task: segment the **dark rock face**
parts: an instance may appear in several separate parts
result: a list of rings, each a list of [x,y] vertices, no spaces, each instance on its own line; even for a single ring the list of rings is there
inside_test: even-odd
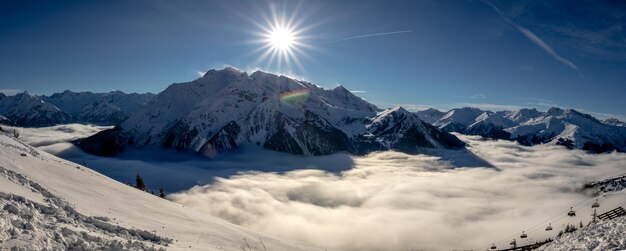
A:
[[[559,145],[563,146],[571,150],[575,148],[574,142],[571,139],[559,138],[556,144]]]
[[[165,136],[163,141],[162,146],[169,148],[173,148],[181,150],[188,148],[195,137],[197,136],[198,132],[195,128],[189,128],[189,125],[183,120],[178,120],[165,132]]]
[[[217,151],[216,152],[235,149],[237,146],[236,140],[241,130],[239,126],[236,122],[232,121],[225,126],[216,134],[202,147],[201,152]]]
[[[587,142],[583,145],[582,149],[592,153],[607,153],[615,151],[619,151],[620,149],[613,145],[608,143],[602,143],[600,144],[592,142]]]
[[[456,122],[452,122],[448,124],[439,129],[445,132],[463,132],[466,128],[466,126],[460,123]]]
[[[121,135],[121,130],[119,127],[115,127],[115,128],[102,131],[92,136],[82,139],[77,140],[73,142],[74,144],[86,152],[93,155],[102,156],[108,157],[113,156],[123,151],[125,148],[126,143],[124,139]]]
[[[468,128],[462,131],[463,134],[472,135],[477,135],[482,136],[486,138],[493,139],[503,139],[507,140],[510,139],[511,135],[509,132],[504,131],[503,127],[496,126],[492,124],[481,124],[471,128]]]
[[[437,140],[441,144],[445,147],[447,148],[454,149],[459,149],[463,148],[467,145],[466,144],[455,136],[449,133],[442,131],[438,130],[436,127],[429,124],[424,124],[424,125],[427,129],[428,130],[430,135]]]
[[[529,146],[546,143],[550,142],[555,135],[550,137],[542,137],[535,135],[526,135],[522,136],[518,136],[512,140],[516,141],[522,145]]]

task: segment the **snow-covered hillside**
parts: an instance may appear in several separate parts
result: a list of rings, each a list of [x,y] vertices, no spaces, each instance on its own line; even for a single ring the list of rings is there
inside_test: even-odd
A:
[[[562,145],[572,149],[582,149],[597,153],[615,151],[626,151],[626,129],[621,121],[614,119],[600,121],[589,114],[585,114],[572,109],[551,108],[546,112],[541,112],[534,109],[521,109],[513,111],[501,111],[495,112],[466,107],[451,110],[432,124],[447,132],[458,132],[470,135],[479,135],[487,138],[515,140],[526,145],[532,145],[546,143]]]
[[[561,237],[557,237],[554,241],[545,245],[538,249],[539,251],[558,250],[568,251],[573,250],[597,251],[612,250],[622,250],[626,249],[626,217],[620,217],[610,220],[600,221],[594,224],[589,225],[570,233],[564,233]]]
[[[110,135],[123,137],[122,141],[139,147],[152,146],[162,146],[196,151],[209,155],[245,144],[256,144],[268,149],[298,154],[322,155],[339,152],[364,153],[376,150],[395,149],[396,144],[391,142],[405,138],[405,134],[391,134],[372,125],[388,116],[395,116],[399,110],[395,108],[384,111],[356,96],[341,86],[328,91],[311,83],[260,71],[249,74],[230,67],[220,70],[210,70],[203,77],[191,82],[171,85],[143,108],[130,116],[121,126],[121,132]],[[403,132],[410,133],[415,144],[406,143],[402,148],[413,152],[421,148],[463,148],[463,143],[455,137],[423,123],[416,115],[406,112],[388,127],[404,127]],[[80,145],[85,146],[90,142],[83,141]]]
[[[157,250],[161,249],[176,250],[322,250],[291,241],[273,239],[253,232],[208,215],[158,197],[113,180],[83,166],[57,158],[8,136],[0,133],[0,249],[39,250],[66,250],[70,249],[87,250]]]

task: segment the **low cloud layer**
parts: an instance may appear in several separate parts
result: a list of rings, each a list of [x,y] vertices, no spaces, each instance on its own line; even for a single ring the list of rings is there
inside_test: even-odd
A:
[[[518,238],[522,231],[530,232],[528,243],[552,236],[556,232],[545,232],[543,221],[556,215],[552,222],[557,231],[567,222],[589,221],[591,199],[579,205],[579,218],[571,219],[565,217],[565,211],[590,197],[581,192],[582,185],[588,181],[625,172],[626,154],[591,155],[580,151],[570,151],[558,146],[545,146],[525,147],[507,141],[481,141],[476,138],[464,137],[471,144],[470,150],[492,164],[496,168],[459,168],[436,157],[420,155],[413,156],[395,152],[375,153],[365,157],[354,158],[354,168],[337,174],[316,170],[299,170],[283,173],[252,172],[239,174],[226,179],[221,178],[211,185],[201,186],[170,196],[172,200],[267,234],[306,241],[325,247],[349,250],[421,250],[484,249],[497,240],[500,247],[507,247],[510,240],[517,237],[518,244],[526,243]],[[619,202],[614,197],[602,199],[603,208],[607,209]]]
[[[170,195],[169,199],[269,235],[305,241],[330,249],[357,250],[417,250],[486,249],[493,241],[502,249],[515,237],[520,245],[554,236],[564,224],[590,220],[592,197],[581,191],[584,182],[626,173],[626,154],[593,155],[556,146],[543,146],[525,147],[508,141],[483,141],[476,137],[460,136],[470,144],[468,152],[434,152],[438,157],[390,152],[374,153],[364,157],[353,157],[342,154],[319,157],[304,157],[267,151],[256,148],[244,148],[235,153],[222,154],[211,160],[196,155],[154,150],[130,150],[112,159],[87,155],[66,141],[92,134],[103,128],[80,125],[70,125],[40,129],[22,129],[22,139],[47,151],[78,163],[85,163],[91,168],[122,182],[133,182],[135,174],[140,173],[153,190],[163,186],[168,192],[181,191]],[[624,201],[616,196],[601,198],[601,212],[611,209]],[[578,217],[571,220],[564,215],[570,206],[576,206]],[[549,218],[556,231],[548,232],[543,231]],[[523,230],[530,234],[526,243],[518,238]]]
[[[115,157],[107,158],[87,154],[69,142],[77,139],[87,137],[109,127],[105,127],[75,124],[57,126],[40,128],[17,128],[20,133],[20,139],[47,152],[88,167],[123,183],[135,183],[135,174],[140,174],[144,179],[148,187],[153,190],[163,187],[167,193],[188,189],[196,185],[208,184],[213,181],[214,177],[226,177],[236,174],[241,171],[251,171],[282,172],[296,169],[319,168],[332,172],[337,172],[351,168],[354,163],[351,157],[345,154],[338,154],[326,156],[310,157],[299,156],[260,149],[256,146],[244,147],[236,152],[220,154],[211,159],[192,153],[169,150],[151,149],[138,150],[128,149]],[[11,132],[14,127],[6,127]]]

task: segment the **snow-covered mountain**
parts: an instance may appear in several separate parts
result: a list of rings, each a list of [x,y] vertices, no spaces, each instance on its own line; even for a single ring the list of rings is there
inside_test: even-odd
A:
[[[598,153],[616,150],[621,151],[626,151],[626,127],[622,126],[617,120],[600,121],[590,115],[581,113],[572,109],[551,108],[546,112],[541,112],[534,109],[521,109],[514,111],[502,111],[494,112],[465,107],[451,110],[433,124],[446,132],[457,132],[470,135],[480,135],[487,138],[515,140],[526,145],[531,145],[545,143],[559,144],[574,149],[582,149]]]
[[[465,128],[474,123],[477,117],[481,115],[484,111],[477,108],[466,107],[460,108],[453,109],[449,111],[445,114],[437,121],[432,124],[447,132],[456,132]]]
[[[433,124],[443,117],[446,113],[436,109],[432,108],[427,109],[415,112],[416,115],[423,121],[430,124]]]
[[[542,116],[528,121],[517,126],[506,129],[511,134],[511,138],[523,143],[528,144],[545,143],[549,142],[563,145],[571,148],[588,150],[592,152],[604,152],[616,150],[621,151],[626,151],[626,127],[614,126],[605,124],[590,115],[581,113],[572,109],[551,108]]]
[[[626,127],[626,122],[624,122],[614,118],[609,118],[602,121],[604,124],[616,126]]]
[[[135,93],[131,93],[127,94],[120,91],[114,91],[106,93],[78,92],[74,92],[67,90],[66,91],[48,96],[41,96],[41,99],[72,115],[75,122],[86,123],[90,123],[104,125],[112,125],[120,123],[126,119],[132,113],[144,106],[157,95],[150,93],[141,94]]]
[[[298,154],[319,155],[341,152],[361,154],[376,150],[393,149],[408,152],[415,152],[422,148],[460,148],[465,145],[455,137],[423,122],[414,114],[400,108],[393,108],[384,111],[356,96],[342,86],[327,90],[305,81],[296,80],[285,76],[257,71],[250,75],[231,67],[220,70],[210,70],[202,77],[192,82],[173,84],[122,123],[120,133],[104,132],[97,136],[100,140],[88,139],[78,142],[79,146],[95,150],[90,146],[108,136],[123,137],[126,143],[139,147],[154,146],[193,150],[210,156],[216,152],[233,149],[242,144],[255,144],[268,149]],[[108,139],[111,143],[120,141]]]
[[[253,250],[323,250],[299,242],[275,239],[243,228],[214,217],[118,182],[88,168],[53,156],[0,132],[0,250]]]
[[[522,108],[517,110],[511,111],[505,111],[505,118],[506,118],[515,123],[516,123],[520,124],[530,120],[533,119],[537,118],[543,115],[543,113],[533,108],[531,109],[526,108]]]
[[[78,122],[105,125],[112,125],[117,124],[125,120],[128,115],[144,105],[156,95],[152,94],[135,94],[137,93],[126,94],[118,91],[106,93],[77,92],[65,91],[61,93],[56,93],[50,96],[39,96],[31,95],[26,92],[18,94],[14,96],[7,96],[0,93],[0,114],[7,120],[0,120],[0,124],[11,124],[26,127],[39,127]]]
[[[25,92],[12,96],[6,96],[0,93],[0,114],[7,119],[13,124],[26,127],[49,126],[57,124],[70,123],[72,120],[72,116],[68,113],[63,111],[51,104],[45,102],[38,97]]]

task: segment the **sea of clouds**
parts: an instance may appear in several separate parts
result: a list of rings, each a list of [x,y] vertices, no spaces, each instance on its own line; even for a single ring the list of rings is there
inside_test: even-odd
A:
[[[51,128],[22,130],[23,139],[52,153],[79,163],[85,162],[89,167],[123,182],[131,182],[136,174],[140,172],[150,186],[166,186],[169,191],[179,191],[169,195],[168,199],[272,236],[301,240],[330,249],[353,250],[416,250],[487,249],[494,241],[499,248],[505,248],[514,237],[520,245],[552,237],[567,223],[589,222],[594,195],[581,189],[586,182],[626,173],[626,154],[616,153],[597,155],[550,145],[529,147],[521,146],[514,142],[482,140],[478,137],[459,136],[469,144],[467,152],[444,151],[434,152],[430,155],[409,155],[391,151],[374,153],[358,158],[342,154],[319,157],[304,157],[266,151],[254,148],[245,148],[235,153],[224,154],[211,160],[191,154],[144,150],[132,150],[114,158],[102,158],[86,154],[67,143],[67,139],[93,133],[80,125],[71,125],[75,130]],[[600,199],[601,206],[599,213],[624,204],[626,195],[622,192]],[[565,215],[570,206],[574,206],[578,216],[572,219]],[[57,132],[58,143],[49,137],[44,139],[37,135],[52,135]],[[543,230],[549,221],[557,231],[547,232]],[[530,234],[527,240],[518,239],[522,230]],[[37,130],[51,130],[55,133]]]

